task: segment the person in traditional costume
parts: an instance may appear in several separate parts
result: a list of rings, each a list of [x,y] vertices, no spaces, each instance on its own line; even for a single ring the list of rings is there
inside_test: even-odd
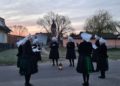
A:
[[[76,69],[78,73],[82,73],[83,77],[83,82],[84,80],[83,86],[89,86],[89,75],[92,71],[93,73],[93,66],[91,57],[92,49],[92,44],[93,43],[89,42],[92,36],[93,35],[84,32],[82,34],[81,32],[81,37],[83,41],[84,42],[81,42],[78,46],[78,50],[79,56],[77,64],[77,68]]]
[[[76,59],[75,49],[75,45],[74,40],[72,37],[68,37],[67,47],[66,45],[67,49],[66,56],[66,60],[67,58],[69,60],[70,66],[69,64],[70,68],[72,65],[74,68],[74,59]]]
[[[34,40],[33,38],[32,48],[34,52],[35,57],[37,61],[41,61],[42,60],[41,57],[41,53],[42,49],[38,40],[37,36],[35,36]]]
[[[99,41],[100,43],[100,48],[99,46],[98,57],[99,55],[98,60],[98,67],[100,71],[101,75],[100,74],[99,78],[104,79],[106,78],[105,73],[108,69],[108,58],[107,51],[106,40],[102,38],[101,37]]]
[[[58,66],[59,53],[58,49],[59,47],[59,45],[56,37],[52,37],[52,42],[50,44],[50,50],[49,59],[52,59],[53,65],[54,67],[55,65],[55,61],[57,66]]]
[[[32,50],[31,42],[30,39],[31,41],[31,36],[30,35],[26,37],[18,42],[17,41],[18,50],[18,54],[17,55],[19,59],[17,60],[20,60],[16,62],[20,62],[16,65],[19,67],[19,71],[20,75],[26,76],[25,77],[25,86],[32,86],[32,84],[30,84],[30,81],[31,75],[38,72],[37,64],[35,58],[34,59],[34,54]]]
[[[96,67],[94,71],[97,72],[99,71],[98,66],[98,50],[100,46],[99,39],[101,38],[99,36],[95,35],[95,40],[96,38],[95,43],[94,45],[93,43],[93,50],[92,57],[92,61],[96,63]]]

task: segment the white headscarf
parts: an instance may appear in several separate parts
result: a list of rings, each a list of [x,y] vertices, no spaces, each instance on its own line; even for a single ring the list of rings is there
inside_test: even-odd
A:
[[[101,38],[97,35],[95,35],[95,39],[99,40]]]
[[[107,41],[101,37],[99,41],[101,45],[102,44],[107,42]]]
[[[29,35],[24,38],[20,40],[19,40],[16,44],[18,48],[19,46],[25,44],[27,40],[28,40],[33,36]]]
[[[39,42],[37,38],[33,39],[33,44],[35,44]]]
[[[57,38],[56,37],[52,37],[52,41],[55,42],[57,42]]]
[[[69,36],[68,38],[68,42],[74,42],[74,39],[73,38]]]
[[[81,37],[84,41],[89,42],[92,36],[92,35],[84,32],[82,34],[81,32]]]

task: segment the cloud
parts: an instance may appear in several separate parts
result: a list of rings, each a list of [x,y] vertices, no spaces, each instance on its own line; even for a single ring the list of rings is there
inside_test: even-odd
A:
[[[33,26],[37,26],[33,28],[38,28],[36,23],[37,19],[41,17],[45,14],[51,11],[52,11],[59,14],[67,16],[71,19],[72,23],[77,32],[77,28],[82,28],[84,26],[85,20],[97,12],[98,10],[103,9],[108,10],[113,17],[115,21],[116,20],[120,21],[120,0],[63,0],[65,1],[57,0],[2,0],[2,2],[0,4],[1,8],[0,9],[0,17],[6,18],[8,26],[9,25],[20,24],[22,25],[29,26],[29,28]]]

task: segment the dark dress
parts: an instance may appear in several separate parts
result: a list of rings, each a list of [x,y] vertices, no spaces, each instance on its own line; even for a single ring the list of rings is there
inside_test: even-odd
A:
[[[18,48],[17,58],[18,56],[17,61],[17,67],[20,67],[20,60],[22,57],[22,52],[23,54],[22,50],[22,46],[21,44]]]
[[[41,52],[39,51],[35,52],[34,51],[34,56],[37,61],[41,61]],[[41,50],[40,46],[36,44],[35,44],[31,46],[34,48],[32,49],[37,48],[39,49],[37,50]]]
[[[108,69],[108,61],[107,48],[105,44],[101,44],[103,45],[100,45],[99,50],[98,57],[99,55],[98,60],[98,66],[99,70],[103,71],[107,71]]]
[[[98,47],[95,49],[93,49],[92,57],[92,61],[95,62],[99,61],[98,60],[98,52],[99,54],[98,50],[100,46],[99,40],[98,39],[95,43],[95,45]]]
[[[93,66],[91,57],[92,49],[92,44],[90,42],[86,42],[84,41],[78,45],[79,58],[78,59],[77,68],[76,69],[78,73],[87,73],[87,74],[91,72],[93,72]]]
[[[22,57],[18,60],[20,60],[19,68],[20,67],[19,73],[22,75],[28,75],[33,74],[37,72],[38,72],[37,65],[37,63],[34,57],[34,52],[33,54],[32,49],[30,41],[29,40],[23,45],[22,46]]]
[[[56,42],[51,42],[50,46],[50,50],[49,59],[59,59],[59,50],[58,52],[59,44]]]
[[[67,44],[67,48],[66,59],[76,59],[75,49],[75,45],[74,42],[68,42]]]

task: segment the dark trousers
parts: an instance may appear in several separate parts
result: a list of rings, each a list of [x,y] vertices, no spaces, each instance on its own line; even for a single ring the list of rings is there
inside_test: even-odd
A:
[[[105,71],[100,71],[101,73],[101,77],[105,78]]]
[[[71,66],[75,67],[74,66],[74,59],[69,59],[70,65]]]
[[[25,84],[27,84],[25,85],[30,84],[30,82],[31,74],[27,74],[29,75],[25,75]]]
[[[89,74],[85,73],[83,73],[83,77],[84,83],[88,83],[87,84],[89,83]]]
[[[55,60],[56,62],[57,67],[58,65],[58,59],[52,59],[53,63],[53,66],[55,66]]]

